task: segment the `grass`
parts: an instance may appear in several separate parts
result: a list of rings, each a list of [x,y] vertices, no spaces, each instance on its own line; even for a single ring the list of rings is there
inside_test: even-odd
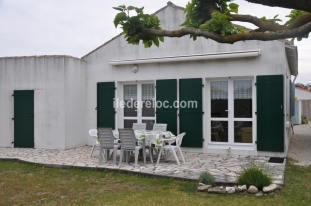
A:
[[[132,174],[128,174],[109,171],[84,169],[68,169],[46,168],[42,166],[12,161],[8,161],[0,160],[0,205],[108,205],[208,205],[294,205],[311,205],[311,194],[309,191],[311,187],[311,167],[302,167],[293,165],[291,161],[287,162],[285,186],[278,194],[259,197],[246,194],[218,195],[196,192],[197,181],[185,181],[163,178],[156,178]]]

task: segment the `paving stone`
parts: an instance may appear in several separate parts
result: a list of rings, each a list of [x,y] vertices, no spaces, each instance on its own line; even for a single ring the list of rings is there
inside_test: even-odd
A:
[[[180,159],[181,164],[180,166],[176,164],[176,162],[171,153],[166,163],[162,159],[159,164],[152,164],[147,161],[146,165],[142,165],[142,159],[139,160],[139,166],[134,168],[134,157],[130,158],[130,164],[123,162],[121,167],[112,164],[112,160],[105,163],[98,164],[98,147],[96,148],[92,157],[89,157],[91,146],[86,146],[73,149],[65,150],[32,149],[10,148],[0,148],[0,158],[5,158],[18,159],[26,161],[48,165],[63,166],[76,166],[80,167],[116,169],[149,174],[153,174],[161,176],[169,176],[197,180],[201,171],[210,171],[215,177],[217,182],[230,183],[235,183],[235,173],[241,169],[246,164],[253,160],[260,160],[264,161],[267,157],[244,156],[234,155],[204,154],[185,152],[184,153],[187,162],[183,164]],[[283,184],[284,178],[285,164],[279,165],[275,164],[271,166],[275,175],[274,183]],[[156,163],[156,156],[154,159]]]

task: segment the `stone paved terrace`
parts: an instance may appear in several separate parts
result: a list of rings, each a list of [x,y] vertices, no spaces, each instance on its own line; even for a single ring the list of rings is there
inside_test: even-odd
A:
[[[141,160],[139,161],[140,166],[134,168],[134,160],[131,159],[130,163],[122,163],[121,167],[112,164],[112,162],[98,164],[98,148],[95,149],[93,157],[89,158],[89,154],[91,149],[90,145],[68,150],[29,149],[9,148],[0,148],[0,159],[16,159],[27,162],[57,167],[77,167],[94,168],[111,169],[144,174],[170,177],[197,180],[200,172],[207,170],[214,175],[217,183],[236,183],[235,175],[243,166],[252,161],[261,162],[266,162],[270,159],[267,157],[230,155],[207,154],[192,153],[184,152],[186,163],[183,164],[180,157],[181,165],[177,165],[172,154],[167,159],[167,161],[161,160],[158,165],[152,164],[149,161],[149,155],[147,155],[147,164],[143,165]],[[268,163],[275,173],[274,183],[281,185],[284,185],[285,160],[283,164],[276,164]],[[154,156],[154,161],[156,161],[156,156]]]

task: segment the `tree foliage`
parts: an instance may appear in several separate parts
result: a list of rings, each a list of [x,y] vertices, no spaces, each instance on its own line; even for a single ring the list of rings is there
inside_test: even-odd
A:
[[[191,0],[186,6],[184,11],[186,16],[185,22],[181,25],[183,28],[171,31],[166,30],[162,30],[159,19],[155,15],[144,14],[143,9],[132,6],[127,7],[123,5],[113,8],[119,11],[114,20],[115,27],[121,26],[125,37],[128,43],[136,45],[142,41],[145,47],[150,47],[154,44],[159,47],[159,41],[163,42],[165,37],[180,37],[188,35],[195,41],[199,36],[214,40],[220,43],[233,43],[238,41],[253,40],[261,40],[265,41],[289,38],[300,40],[303,38],[307,38],[311,29],[311,4],[306,0],[296,1],[290,0],[286,1],[272,0],[246,0],[250,2],[271,6],[278,6],[286,8],[293,8],[290,14],[285,17],[290,18],[284,24],[277,14],[271,19],[264,17],[259,18],[251,15],[242,15],[238,13],[239,9],[239,5],[229,0]],[[251,23],[259,28],[248,32],[244,27],[233,24],[232,21]]]

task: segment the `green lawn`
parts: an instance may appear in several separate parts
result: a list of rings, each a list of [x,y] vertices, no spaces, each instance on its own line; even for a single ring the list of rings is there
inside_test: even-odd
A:
[[[148,177],[139,175],[114,172],[109,171],[86,169],[68,169],[46,168],[37,165],[22,163],[15,161],[0,161],[0,205],[40,205],[44,204],[49,205],[148,205],[196,205],[246,205],[250,206],[259,205],[311,205],[311,167],[304,167],[294,166],[291,162],[287,163],[285,186],[278,194],[257,197],[247,194],[219,195],[213,195],[206,193],[201,193],[196,191],[197,182],[191,181],[185,181],[163,178]]]

